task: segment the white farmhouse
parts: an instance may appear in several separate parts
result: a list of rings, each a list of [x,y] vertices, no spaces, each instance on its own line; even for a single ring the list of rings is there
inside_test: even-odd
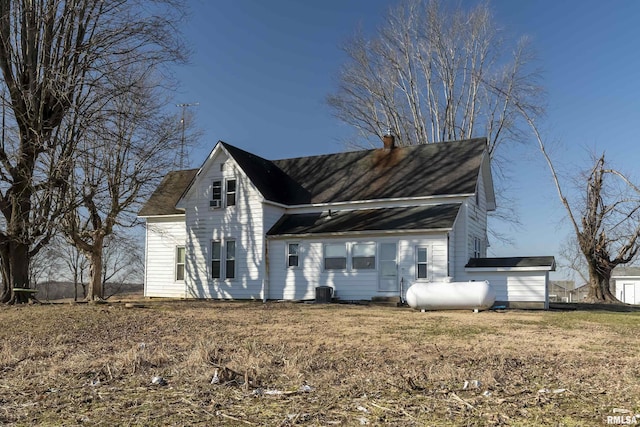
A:
[[[314,300],[319,290],[331,290],[334,298],[350,301],[402,296],[410,284],[419,281],[442,281],[449,277],[456,281],[490,279],[498,297],[497,305],[546,308],[548,303],[548,272],[554,268],[554,257],[487,258],[487,212],[496,208],[490,161],[484,138],[396,148],[393,136],[385,136],[383,148],[270,161],[220,141],[199,169],[170,172],[139,213],[147,222],[146,244],[145,297],[283,300]]]

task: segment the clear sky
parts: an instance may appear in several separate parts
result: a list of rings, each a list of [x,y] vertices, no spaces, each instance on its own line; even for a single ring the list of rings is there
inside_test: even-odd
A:
[[[192,14],[184,34],[193,51],[190,65],[177,71],[181,89],[175,103],[199,103],[194,109],[198,126],[204,133],[197,148],[189,154],[191,165],[199,166],[218,139],[269,159],[274,159],[330,153],[345,150],[340,141],[351,130],[332,116],[324,98],[336,88],[336,74],[346,59],[339,46],[360,26],[367,32],[374,32],[381,23],[385,12],[396,1],[370,0],[190,0]],[[561,172],[570,173],[588,162],[589,152],[605,150],[612,165],[638,179],[640,115],[640,0],[603,1],[599,0],[562,1],[552,0],[495,0],[489,3],[500,27],[515,37],[527,35],[532,39],[543,72],[541,82],[547,92],[547,116],[543,125],[546,137],[557,142],[552,153]],[[490,256],[558,255],[558,248],[570,231],[547,169],[532,139],[530,145],[519,150],[514,161],[514,181],[522,225],[520,229],[505,229],[516,243],[512,247],[492,241]],[[465,0],[460,4],[473,6],[477,1]]]

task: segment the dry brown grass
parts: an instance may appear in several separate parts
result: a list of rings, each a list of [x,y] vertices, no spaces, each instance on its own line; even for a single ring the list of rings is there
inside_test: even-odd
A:
[[[640,413],[639,313],[592,312],[440,312],[422,313],[405,309],[360,306],[222,302],[146,301],[143,308],[126,309],[123,304],[100,305],[74,304],[0,307],[0,424],[13,425],[355,425],[434,426],[449,425],[604,425],[608,416],[622,414],[619,409]],[[153,376],[163,377],[167,385],[155,385],[150,382]],[[220,383],[210,384],[217,367]]]

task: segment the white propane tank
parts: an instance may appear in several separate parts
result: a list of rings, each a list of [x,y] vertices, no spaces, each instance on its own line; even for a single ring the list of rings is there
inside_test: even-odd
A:
[[[443,282],[415,283],[408,288],[406,294],[406,301],[409,306],[415,309],[424,310],[437,310],[470,309],[474,310],[487,309],[491,307],[495,301],[495,293],[488,281],[450,282]]]

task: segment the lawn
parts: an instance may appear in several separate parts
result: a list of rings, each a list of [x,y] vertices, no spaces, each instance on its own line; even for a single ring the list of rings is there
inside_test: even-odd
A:
[[[0,307],[0,370],[0,425],[255,425],[278,426],[301,425],[368,425],[422,426],[497,425],[529,426],[533,425],[602,426],[609,421],[635,421],[630,417],[640,413],[640,313],[511,311],[499,312],[419,312],[404,308],[283,303],[188,301],[146,301],[131,309],[123,303],[99,304],[52,304]]]

